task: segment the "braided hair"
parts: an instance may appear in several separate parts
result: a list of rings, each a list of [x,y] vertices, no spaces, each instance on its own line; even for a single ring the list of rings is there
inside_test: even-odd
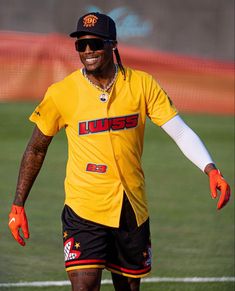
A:
[[[126,77],[126,73],[124,67],[123,67],[119,52],[118,51],[117,47],[116,47],[112,50],[114,50],[114,52],[117,62],[119,68],[120,68],[122,75],[123,73],[124,79],[125,81]]]

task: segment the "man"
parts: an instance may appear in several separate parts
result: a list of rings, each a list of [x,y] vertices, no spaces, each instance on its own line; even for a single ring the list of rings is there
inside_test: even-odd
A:
[[[49,145],[53,137],[61,128],[65,128],[68,141],[68,159],[65,183],[65,204],[62,216],[65,263],[66,270],[74,291],[80,290],[95,291],[100,289],[102,268],[106,268],[111,271],[115,290],[140,290],[140,278],[148,274],[151,268],[151,247],[149,227],[149,217],[144,186],[144,177],[140,162],[142,153],[145,122],[147,116],[173,138],[186,157],[208,175],[213,199],[217,197],[217,189],[221,190],[217,208],[221,209],[228,202],[230,195],[230,187],[221,175],[200,139],[183,121],[169,98],[152,77],[146,73],[123,67],[117,47],[115,22],[105,14],[89,13],[79,19],[76,31],[69,36],[76,38],[75,45],[84,67],[49,88],[43,100],[33,113],[30,118],[36,125],[23,157],[20,169],[15,198],[9,217],[9,226],[14,237],[21,245],[25,245],[24,239],[18,234],[21,228],[25,238],[29,237],[28,225],[24,205],[31,188],[44,160]],[[118,64],[114,63],[113,54],[116,58]]]

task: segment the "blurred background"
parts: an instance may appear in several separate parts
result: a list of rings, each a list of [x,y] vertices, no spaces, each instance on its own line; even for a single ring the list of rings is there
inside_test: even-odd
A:
[[[75,29],[78,18],[88,12],[97,11],[109,14],[116,22],[118,34],[119,50],[124,65],[146,71],[154,76],[172,99],[186,121],[202,138],[208,147],[218,166],[230,183],[234,192],[234,0],[111,0],[0,0],[0,251],[0,289],[4,282],[67,280],[63,265],[63,248],[61,240],[60,217],[64,199],[63,183],[67,156],[66,138],[63,131],[58,134],[50,148],[45,162],[32,190],[26,206],[30,227],[31,237],[25,248],[20,248],[12,238],[7,226],[7,219],[14,194],[21,157],[33,128],[27,119],[45,93],[49,85],[64,78],[68,74],[81,67],[79,57],[74,48],[74,40],[67,35]],[[234,287],[234,194],[228,206],[220,212],[216,211],[216,202],[210,199],[207,177],[187,160],[183,156],[173,142],[156,127],[147,122],[143,160],[150,208],[153,248],[153,268],[152,277],[231,277],[233,281],[203,284],[169,283],[145,284],[143,290],[194,290],[233,291]],[[69,287],[57,287],[53,290],[69,290]],[[101,290],[113,290],[112,288],[103,286]],[[6,290],[26,290],[11,287]],[[104,272],[104,278],[109,278],[108,274]]]
[[[168,1],[164,0],[128,1],[117,0],[109,1],[95,0],[91,1],[79,0],[43,0],[39,2],[35,0],[11,0],[7,1],[1,0],[0,21],[1,30],[11,31],[41,33],[61,33],[67,35],[74,29],[79,16],[91,11],[97,11],[109,14],[117,23],[119,41],[126,44],[146,48],[208,58],[232,61],[234,57],[234,0],[172,0]]]
[[[52,83],[61,79],[66,75],[81,66],[78,56],[74,49],[74,40],[67,35],[75,29],[78,17],[88,12],[96,11],[108,14],[114,19],[117,25],[119,47],[124,64],[138,69],[145,70],[154,75],[172,98],[180,110],[186,111],[228,113],[233,115],[234,101],[233,95],[234,83],[234,0],[167,0],[125,1],[45,0],[39,2],[35,0],[12,0],[6,1],[0,0],[0,100],[41,99],[47,87]]]

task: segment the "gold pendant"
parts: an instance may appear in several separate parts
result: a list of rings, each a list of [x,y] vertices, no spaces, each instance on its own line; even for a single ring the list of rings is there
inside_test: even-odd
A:
[[[102,93],[99,97],[100,101],[104,103],[108,101],[108,94],[104,93]]]

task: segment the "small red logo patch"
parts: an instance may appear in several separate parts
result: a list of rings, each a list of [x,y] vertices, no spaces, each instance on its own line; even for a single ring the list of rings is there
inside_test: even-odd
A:
[[[105,173],[107,170],[107,166],[105,165],[99,165],[91,163],[88,163],[86,169],[86,171],[98,173]]]

